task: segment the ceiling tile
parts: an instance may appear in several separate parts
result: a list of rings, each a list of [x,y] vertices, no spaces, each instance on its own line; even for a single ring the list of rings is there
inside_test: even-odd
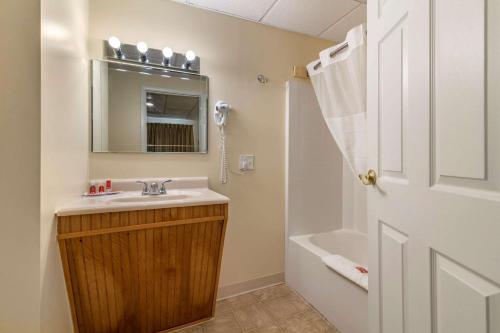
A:
[[[258,21],[262,18],[276,0],[251,0],[247,1],[239,0],[187,0],[187,3],[196,6],[203,8],[217,11],[237,16],[256,21]]]
[[[344,40],[347,32],[352,28],[358,25],[366,22],[367,14],[367,10],[366,5],[361,5],[353,11],[348,15],[343,18],[320,35],[321,38],[327,39],[339,42]]]
[[[359,5],[359,2],[351,0],[279,0],[272,8],[262,21],[264,23],[288,30],[299,32],[311,35],[317,36],[330,26],[336,22]]]

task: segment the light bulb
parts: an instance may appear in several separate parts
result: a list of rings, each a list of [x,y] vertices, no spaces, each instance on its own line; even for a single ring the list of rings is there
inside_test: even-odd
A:
[[[114,50],[120,49],[121,43],[120,41],[117,37],[113,36],[108,39],[109,46],[110,45]]]
[[[147,107],[152,107],[155,105],[151,102],[148,102],[146,103]]]
[[[171,58],[173,54],[173,50],[171,48],[167,47],[163,48],[162,52],[164,57],[167,58]]]
[[[137,46],[138,51],[142,54],[144,54],[148,51],[148,47],[146,43],[141,41],[139,42],[138,42],[136,46]]]
[[[185,55],[187,60],[190,62],[195,60],[196,56],[195,52],[191,50],[188,50]]]

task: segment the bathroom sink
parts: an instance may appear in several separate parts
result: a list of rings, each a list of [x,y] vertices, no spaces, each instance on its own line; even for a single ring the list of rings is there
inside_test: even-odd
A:
[[[208,188],[208,177],[186,177],[184,178],[176,178],[166,187],[167,193],[160,195],[143,195],[139,189],[145,187],[137,185],[137,179],[118,179],[112,180],[113,188],[116,193],[103,196],[92,197],[84,196],[69,202],[55,213],[59,216],[67,216],[102,213],[140,210],[157,209],[177,207],[200,206],[219,204],[224,204],[229,202],[229,198],[213,191]],[[146,181],[151,184],[154,183],[160,184],[166,178],[147,178]],[[155,186],[154,190],[159,190]]]
[[[159,195],[143,195],[141,194],[124,196],[124,197],[113,198],[109,200],[110,202],[121,203],[138,203],[161,202],[166,202],[176,200],[181,200],[201,195],[200,192],[191,191],[187,191],[171,190],[167,194]]]

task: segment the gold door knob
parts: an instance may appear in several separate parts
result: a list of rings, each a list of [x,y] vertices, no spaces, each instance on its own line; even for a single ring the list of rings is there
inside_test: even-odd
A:
[[[369,170],[368,170],[367,174],[363,175],[359,175],[359,178],[364,185],[374,185],[376,184],[377,176],[375,171],[371,169]]]

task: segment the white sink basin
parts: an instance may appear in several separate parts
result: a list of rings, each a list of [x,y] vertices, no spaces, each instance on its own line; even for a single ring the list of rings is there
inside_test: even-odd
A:
[[[166,202],[176,200],[180,200],[187,199],[193,197],[200,196],[201,192],[189,191],[172,190],[167,192],[167,194],[161,195],[143,195],[141,194],[121,197],[109,199],[110,202],[123,203],[137,203],[160,202]]]

